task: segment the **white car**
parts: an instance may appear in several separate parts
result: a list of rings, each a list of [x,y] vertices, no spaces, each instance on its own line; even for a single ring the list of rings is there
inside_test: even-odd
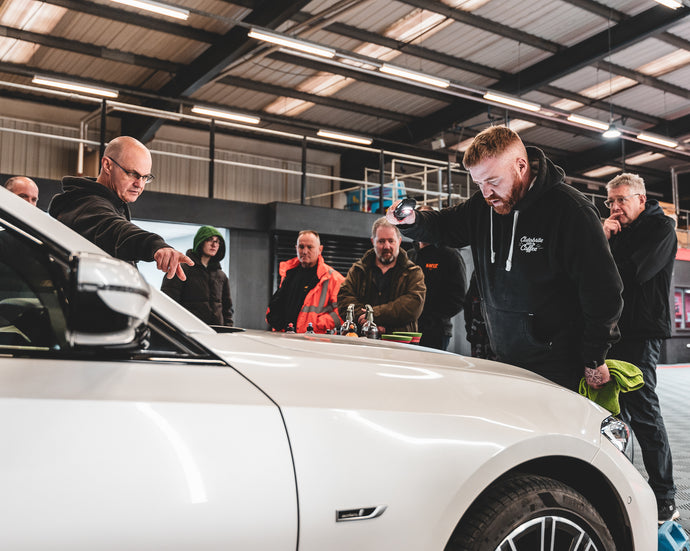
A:
[[[602,408],[531,373],[507,365],[404,345],[329,335],[293,335],[237,330],[217,333],[159,291],[150,288],[131,265],[112,258],[40,210],[0,188],[0,468],[1,508],[0,549],[89,551],[254,550],[278,551],[403,550],[427,551],[528,550],[649,551],[657,547],[656,507],[652,491],[624,454],[628,431]]]

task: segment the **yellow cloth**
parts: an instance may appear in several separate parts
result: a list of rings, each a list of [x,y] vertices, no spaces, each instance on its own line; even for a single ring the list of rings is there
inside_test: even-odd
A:
[[[583,376],[579,385],[579,393],[600,405],[616,416],[620,413],[619,392],[628,392],[636,390],[640,388],[644,385],[643,375],[639,368],[632,364],[624,361],[607,359],[605,362],[611,375],[611,380],[599,389],[590,388]]]

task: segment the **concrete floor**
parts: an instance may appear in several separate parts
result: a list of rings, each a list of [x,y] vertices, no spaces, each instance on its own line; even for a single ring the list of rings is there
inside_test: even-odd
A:
[[[690,533],[690,416],[689,412],[690,384],[690,364],[659,366],[657,371],[658,379],[657,392],[659,396],[663,415],[672,451],[674,468],[674,478],[676,486],[676,503],[681,515],[680,522],[686,532]],[[646,479],[646,474],[639,449],[639,444],[635,442],[634,464]]]

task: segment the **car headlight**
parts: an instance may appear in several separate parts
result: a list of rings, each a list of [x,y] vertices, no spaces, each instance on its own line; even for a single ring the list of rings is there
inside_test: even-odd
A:
[[[627,424],[613,416],[609,416],[601,422],[601,433],[620,451],[626,455],[630,444],[630,432]]]

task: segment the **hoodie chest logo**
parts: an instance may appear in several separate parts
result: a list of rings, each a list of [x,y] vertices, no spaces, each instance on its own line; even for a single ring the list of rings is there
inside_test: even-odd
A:
[[[527,253],[533,253],[543,249],[545,247],[543,245],[544,239],[540,237],[530,237],[524,236],[520,238],[520,251]]]

